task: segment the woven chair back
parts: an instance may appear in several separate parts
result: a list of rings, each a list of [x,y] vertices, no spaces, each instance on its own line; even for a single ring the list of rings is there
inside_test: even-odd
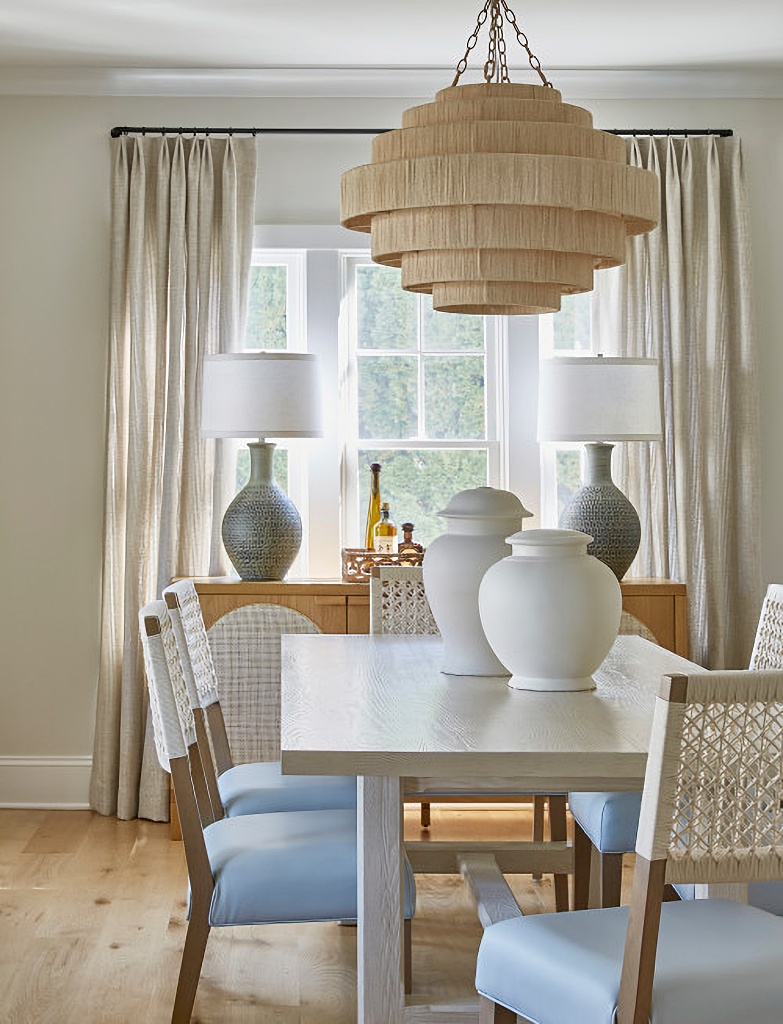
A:
[[[667,677],[656,703],[636,850],[646,860],[666,860],[666,881],[688,883],[736,883],[783,877],[783,672],[745,670]]]
[[[425,593],[422,566],[380,566],[373,569],[370,581],[370,632],[376,634],[409,635],[440,635]]]
[[[235,762],[280,760],[280,697],[281,639],[282,634],[315,634],[321,631],[309,618],[294,609],[275,604],[250,604],[229,612],[214,623],[207,633],[228,739]]]

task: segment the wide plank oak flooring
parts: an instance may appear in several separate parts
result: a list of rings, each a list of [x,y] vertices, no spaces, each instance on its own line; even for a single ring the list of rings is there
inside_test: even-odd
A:
[[[125,822],[84,811],[0,810],[0,1021],[4,1024],[165,1024],[169,1022],[185,932],[187,880],[182,844],[170,841],[168,825],[139,820]],[[356,929],[330,923],[214,929],[210,935],[192,1021],[234,1024],[355,1024]],[[481,929],[467,888],[457,876],[417,876],[418,912],[413,924],[415,993],[434,1000],[447,994],[473,995],[473,972]],[[531,827],[527,807],[475,810],[434,805],[431,838],[527,837]],[[527,914],[554,910],[551,877],[535,882],[528,876],[516,876],[509,881]],[[419,836],[418,807],[406,810],[406,836]]]

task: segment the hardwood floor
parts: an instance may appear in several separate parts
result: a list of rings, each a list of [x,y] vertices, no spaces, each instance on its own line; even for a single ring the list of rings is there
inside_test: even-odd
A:
[[[122,822],[85,811],[44,811],[0,810],[0,1023],[9,1024],[163,1024],[169,1021],[185,930],[187,879],[182,844],[170,841],[168,825],[141,821]],[[354,1022],[356,929],[329,923],[212,930],[192,1021],[243,1024],[347,1024]],[[482,932],[467,888],[457,876],[418,876],[418,910],[413,926],[415,994],[434,998],[456,992],[472,996],[476,949]],[[485,834],[490,821],[493,835],[505,839],[530,834],[526,809],[470,810],[434,805],[432,838],[468,838]],[[512,879],[516,897],[527,913],[554,910],[551,876],[534,883],[528,875]],[[406,834],[418,835],[418,806],[406,811]]]

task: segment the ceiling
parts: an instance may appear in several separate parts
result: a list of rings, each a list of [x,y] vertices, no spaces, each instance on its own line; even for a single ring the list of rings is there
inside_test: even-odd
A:
[[[384,70],[403,82],[402,71],[440,70],[454,68],[475,25],[483,0],[154,0],[0,0],[0,83],[33,75],[64,76],[122,69],[125,77],[159,72],[153,88],[160,89],[161,73],[209,76],[213,84],[223,76],[228,90],[252,73],[273,73],[281,81],[297,72],[318,70],[321,77],[370,79]],[[778,0],[746,0],[741,6],[727,0],[661,0],[642,5],[634,0],[565,0],[536,4],[510,0],[519,22],[546,71],[676,72],[732,77],[731,95],[741,90],[743,76],[763,74],[783,83],[783,4]],[[526,68],[526,58],[509,26],[505,26],[509,63],[513,69]],[[471,61],[475,79],[486,56],[487,36],[484,28]]]

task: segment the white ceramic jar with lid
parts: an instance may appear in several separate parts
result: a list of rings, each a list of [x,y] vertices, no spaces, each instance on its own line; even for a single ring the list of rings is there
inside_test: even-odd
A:
[[[442,637],[444,649],[442,671],[449,674],[486,676],[507,675],[508,671],[490,647],[481,624],[478,605],[479,585],[488,568],[511,552],[505,537],[521,529],[523,518],[531,516],[514,493],[489,486],[459,491],[439,514],[446,520],[447,530],[430,543],[424,555],[423,572],[425,591]]]

